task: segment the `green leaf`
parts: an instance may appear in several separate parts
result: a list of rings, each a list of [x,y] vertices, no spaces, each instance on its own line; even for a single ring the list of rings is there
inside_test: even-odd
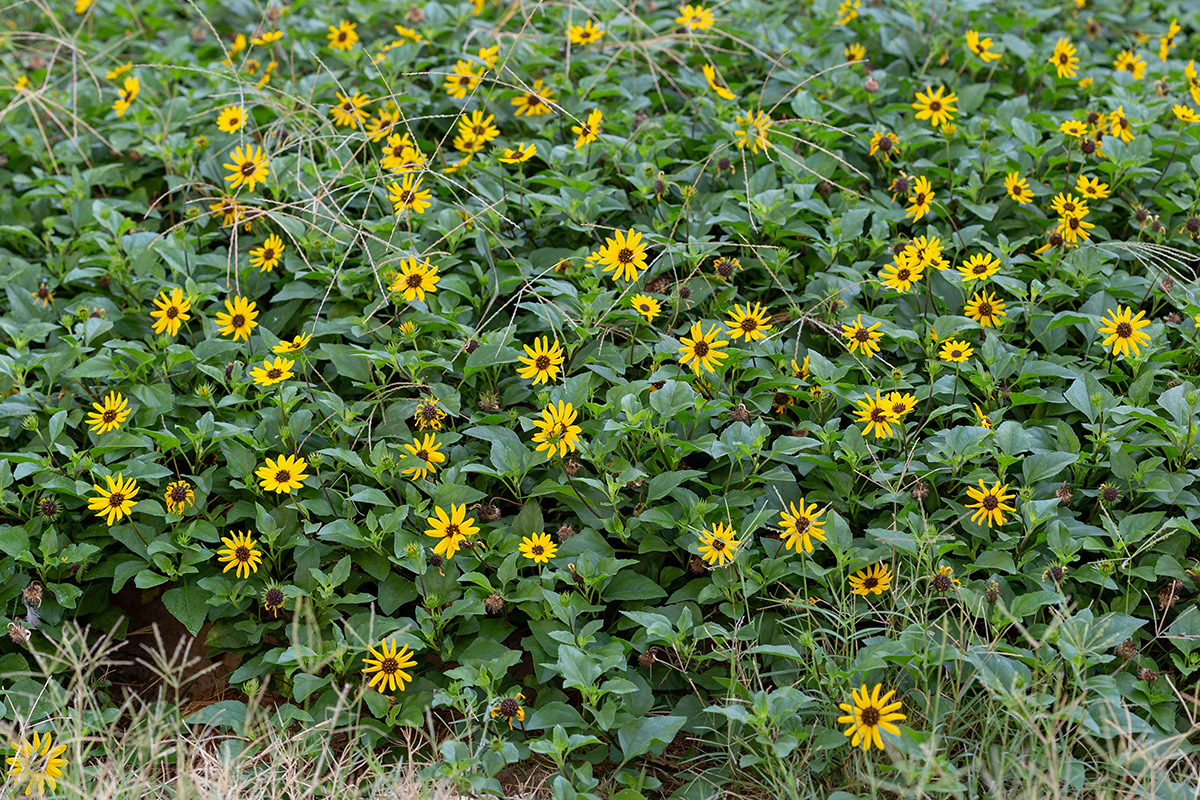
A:
[[[171,614],[183,624],[192,635],[197,635],[205,621],[207,613],[207,593],[197,586],[184,585],[167,590],[163,596],[163,603]]]
[[[617,734],[624,761],[647,753],[657,745],[665,745],[671,741],[688,719],[682,716],[659,716],[643,718],[622,726]]]
[[[1024,485],[1029,486],[1042,482],[1047,481],[1061,473],[1066,467],[1078,460],[1078,453],[1050,452],[1048,453],[1040,453],[1030,456],[1023,461],[1023,471]]]

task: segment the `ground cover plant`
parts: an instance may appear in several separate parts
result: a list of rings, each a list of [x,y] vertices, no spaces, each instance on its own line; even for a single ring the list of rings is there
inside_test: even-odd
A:
[[[633,797],[1193,797],[1197,783],[1200,385],[1200,248],[1200,34],[1185,1],[728,2],[192,3],[84,1],[11,4],[3,9],[0,139],[0,610],[0,730],[9,745],[1,793],[196,796],[379,796],[392,781],[472,796]]]

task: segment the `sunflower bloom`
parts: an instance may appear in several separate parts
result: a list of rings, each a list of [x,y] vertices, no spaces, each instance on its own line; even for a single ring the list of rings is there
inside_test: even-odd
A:
[[[225,301],[226,312],[218,312],[215,316],[216,326],[221,334],[233,337],[234,341],[241,339],[248,341],[251,332],[258,324],[255,320],[258,315],[255,302],[249,301],[244,297],[237,295],[233,299]]]
[[[389,290],[395,292],[401,292],[405,302],[424,301],[426,293],[433,293],[437,291],[437,284],[440,279],[437,267],[426,262],[419,262],[414,258],[410,257],[400,262],[400,273],[390,285]]]
[[[878,390],[874,399],[869,394],[862,400],[855,402],[859,407],[854,413],[858,415],[858,421],[866,424],[861,434],[866,438],[873,432],[876,439],[892,437],[892,425],[900,427],[900,420]]]
[[[420,189],[423,178],[409,174],[404,176],[400,184],[393,182],[388,185],[388,196],[393,205],[394,213],[398,216],[410,210],[416,214],[423,214],[432,204],[431,199],[432,191]]]
[[[771,146],[767,136],[773,124],[772,118],[765,111],[759,110],[755,112],[747,112],[736,117],[734,122],[741,127],[735,131],[739,148],[744,148],[749,144],[752,155],[757,153],[760,149],[767,151]]]
[[[437,398],[427,396],[419,401],[414,412],[414,423],[419,430],[441,430],[442,422],[448,414],[439,407]]]
[[[848,580],[853,594],[861,596],[867,596],[871,594],[881,595],[890,589],[893,576],[889,566],[879,563],[863,569],[849,576]]]
[[[764,338],[771,329],[766,311],[758,302],[752,307],[748,302],[744,308],[735,305],[730,313],[730,319],[725,323],[728,329],[725,333],[733,339],[745,338],[749,342]]]
[[[865,752],[873,746],[884,750],[880,730],[899,736],[901,732],[894,723],[907,718],[901,711],[902,703],[898,701],[889,703],[895,692],[891,690],[881,696],[882,684],[876,684],[873,690],[868,690],[867,684],[863,684],[859,690],[852,690],[852,703],[840,703],[838,708],[847,713],[837,719],[838,723],[851,726],[844,732],[846,736],[851,738],[852,747],[861,747]]]
[[[877,330],[882,323],[878,322],[868,327],[863,325],[860,314],[852,325],[842,325],[842,335],[847,341],[847,345],[852,355],[860,352],[865,358],[871,358],[881,350],[878,343],[885,335]]]
[[[217,126],[220,131],[230,133],[236,132],[244,126],[248,118],[248,115],[243,105],[235,104],[222,108],[218,115],[217,122]]]
[[[690,366],[696,375],[700,375],[701,371],[714,372],[721,361],[728,357],[728,353],[720,352],[719,348],[725,347],[730,342],[718,338],[721,330],[715,325],[711,326],[707,333],[702,332],[702,326],[698,322],[691,325],[690,336],[681,337],[680,360],[684,366]]]
[[[1077,70],[1080,60],[1076,55],[1077,51],[1068,38],[1059,38],[1048,62],[1056,67],[1057,77],[1073,79],[1077,76]]]
[[[247,144],[244,148],[240,146],[234,149],[228,156],[229,162],[222,166],[232,173],[224,179],[231,184],[229,188],[235,190],[244,185],[248,191],[254,191],[258,183],[265,182],[269,174],[270,162],[263,148]]]
[[[137,495],[139,489],[137,483],[134,479],[124,480],[122,474],[118,473],[115,480],[111,475],[104,477],[108,488],[104,489],[94,483],[93,488],[97,493],[97,497],[89,498],[89,510],[96,512],[96,516],[105,518],[107,526],[111,526],[116,522],[131,514],[132,509],[136,502],[133,498]]]
[[[116,392],[111,392],[103,398],[103,403],[93,403],[94,411],[89,413],[87,423],[92,431],[97,434],[103,434],[116,429],[132,414],[128,407],[128,399]]]
[[[732,100],[736,99],[736,95],[716,81],[716,71],[714,66],[710,64],[704,64],[701,69],[709,88],[721,98],[725,100]]]
[[[606,239],[604,246],[597,253],[597,261],[602,267],[604,272],[612,271],[614,280],[621,282],[629,282],[637,280],[640,272],[648,267],[646,249],[643,239],[643,234],[631,228],[627,232],[615,231],[613,236]]]
[[[343,52],[352,49],[355,44],[359,41],[359,37],[356,32],[356,24],[347,20],[343,20],[338,26],[328,26],[328,31],[327,38],[332,48]]]
[[[439,539],[434,548],[434,553],[450,560],[461,548],[463,542],[477,534],[479,530],[474,519],[466,516],[466,505],[451,505],[449,514],[439,506],[434,507],[435,516],[427,517],[428,528],[424,533],[428,536]]]
[[[552,109],[551,104],[554,98],[555,91],[543,85],[542,79],[537,79],[529,90],[510,101],[515,108],[514,115],[519,116],[538,116],[551,113]]]
[[[412,675],[406,671],[415,666],[416,662],[407,645],[398,648],[395,637],[382,640],[378,651],[373,647],[368,647],[368,655],[363,660],[365,666],[361,674],[372,676],[367,686],[381,692],[405,691],[405,682],[411,683],[413,679]]]
[[[655,317],[657,317],[661,311],[661,304],[657,299],[649,295],[643,294],[635,295],[631,300],[631,304],[635,311],[644,317],[648,323],[652,323]]]
[[[970,256],[958,270],[963,282],[967,283],[977,280],[984,281],[999,272],[1001,265],[1001,261],[989,253],[981,253]]]
[[[596,140],[600,132],[603,115],[601,109],[597,108],[591,110],[585,120],[578,125],[572,125],[571,130],[577,137],[574,148],[578,149]]]
[[[1011,172],[1006,175],[1004,183],[1006,191],[1011,199],[1019,204],[1023,205],[1031,203],[1034,197],[1033,193],[1028,184],[1028,180],[1022,177],[1018,172]]]
[[[923,176],[919,176],[914,179],[908,196],[909,206],[906,211],[906,217],[910,217],[915,222],[920,221],[931,209],[935,194],[929,181]]]
[[[1149,343],[1152,337],[1141,329],[1150,325],[1150,320],[1143,318],[1146,312],[1140,311],[1134,316],[1131,308],[1119,305],[1116,311],[1109,309],[1104,313],[1112,318],[1102,315],[1099,332],[1106,337],[1102,343],[1105,348],[1112,347],[1112,353],[1117,356],[1131,354],[1135,356],[1140,355],[1141,347]]]
[[[529,537],[524,537],[518,547],[519,552],[527,559],[532,560],[535,564],[546,563],[556,555],[557,545],[551,539],[549,534],[542,532]]]
[[[721,566],[735,560],[738,549],[743,541],[733,538],[738,534],[732,527],[723,523],[716,523],[711,528],[703,530],[699,535],[699,552],[704,561],[710,565]]]
[[[798,510],[796,503],[789,503],[789,510],[781,512],[779,526],[785,534],[785,549],[813,553],[813,540],[826,541],[824,530],[824,521],[819,519],[825,513],[825,509],[818,509],[816,502],[807,506],[802,496]]]
[[[276,460],[266,458],[263,466],[256,470],[256,474],[260,479],[260,485],[265,491],[290,494],[294,490],[299,490],[308,475],[305,471],[309,465],[303,457],[282,455]]]
[[[1001,319],[1006,316],[1004,301],[997,299],[995,295],[986,291],[982,291],[974,294],[965,307],[965,314],[984,328],[998,326]]]
[[[993,526],[1001,526],[1005,523],[1004,512],[1014,513],[1016,508],[1005,503],[1016,495],[1007,491],[1009,485],[996,482],[989,491],[981,478],[979,482],[979,488],[968,487],[966,491],[969,498],[973,502],[966,504],[967,508],[977,509],[971,517],[972,521],[978,524],[986,524],[989,528]]]
[[[518,357],[518,361],[526,366],[518,369],[518,374],[525,379],[532,380],[533,385],[555,381],[565,360],[565,354],[557,340],[550,344],[548,337],[536,337],[533,348],[525,344],[524,349],[527,355]]]
[[[371,103],[370,99],[359,91],[351,95],[347,95],[337,92],[338,103],[330,108],[330,114],[333,118],[335,125],[339,127],[361,127],[366,123],[369,114],[363,109]]]
[[[908,255],[908,248],[895,256],[892,263],[887,265],[881,270],[880,279],[884,285],[898,292],[907,292],[911,287],[920,282],[923,276],[923,267],[915,256]]]
[[[425,479],[432,473],[437,472],[437,465],[446,462],[447,456],[440,451],[441,443],[436,442],[435,433],[425,433],[424,440],[418,435],[411,444],[403,443],[403,449],[409,454],[422,462],[422,466],[406,468],[401,472],[415,482]]]
[[[711,28],[715,23],[715,18],[713,12],[701,4],[681,4],[678,10],[679,16],[674,19],[675,23],[682,26],[690,31],[702,31]]]
[[[932,126],[937,127],[953,121],[956,110],[957,95],[953,93],[946,93],[946,87],[940,86],[935,90],[927,86],[924,93],[917,91],[915,101],[911,106],[917,113],[915,117],[919,120],[928,120]]]
[[[218,561],[226,564],[223,573],[233,569],[237,578],[244,579],[257,572],[262,559],[262,552],[257,548],[257,544],[249,531],[243,532],[233,532],[230,537],[222,537],[221,541],[226,547],[218,551]]]
[[[63,755],[68,747],[64,743],[53,747],[52,734],[46,732],[44,736],[35,731],[31,742],[23,737],[10,745],[15,755],[6,759],[9,769],[7,783],[11,782],[14,787],[24,780],[28,780],[29,784],[24,793],[27,797],[35,792],[40,796],[44,794],[46,785],[54,792],[57,787],[57,780],[62,778],[62,771],[67,762]],[[80,3],[76,3],[76,13],[84,13],[79,8]]]
[[[168,512],[181,515],[189,506],[194,505],[195,493],[189,482],[180,480],[169,484],[164,493],[164,497]]]
[[[256,267],[262,272],[270,272],[280,263],[284,250],[284,242],[277,234],[270,234],[263,245],[250,251],[250,265]]]
[[[295,377],[292,371],[295,361],[278,356],[273,360],[265,359],[261,367],[252,368],[250,372],[252,378],[257,385],[267,387]]]

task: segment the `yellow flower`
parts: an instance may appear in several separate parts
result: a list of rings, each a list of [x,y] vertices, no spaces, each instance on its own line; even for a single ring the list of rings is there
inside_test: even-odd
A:
[[[494,125],[495,116],[478,110],[469,113],[459,119],[458,124],[459,131],[464,137],[468,137],[475,142],[486,144],[499,136],[501,131]]]
[[[1080,192],[1083,197],[1090,199],[1107,199],[1110,195],[1110,190],[1108,185],[1100,182],[1097,178],[1091,178],[1081,174],[1077,177],[1076,190]]]
[[[840,26],[846,25],[851,21],[858,18],[859,14],[858,10],[861,6],[861,0],[841,0],[840,4],[837,11],[837,16],[834,22],[835,25]]]
[[[916,404],[916,399],[913,394],[894,391],[888,394],[885,398],[886,404],[898,421],[903,421],[904,417],[914,409]]]
[[[526,558],[537,563],[546,563],[555,556],[558,547],[551,539],[550,535],[544,532],[528,537],[524,537],[518,548],[520,553]]]
[[[425,531],[425,535],[439,539],[434,548],[434,553],[450,560],[461,548],[463,541],[472,537],[478,533],[479,529],[474,519],[466,517],[466,505],[451,505],[449,514],[439,506],[434,507],[435,516],[427,517],[427,523],[430,527]]]
[[[1127,49],[1122,51],[1114,61],[1113,66],[1114,71],[1120,72],[1122,71],[1129,72],[1133,76],[1134,80],[1140,80],[1144,77],[1147,65],[1141,57]]]
[[[638,294],[631,299],[631,304],[634,309],[646,319],[646,321],[652,323],[654,319],[661,311],[661,306],[658,300],[646,294]]]
[[[216,326],[221,334],[234,337],[235,342],[239,339],[249,341],[250,333],[258,324],[255,320],[258,315],[255,302],[251,301],[237,294],[232,301],[226,298],[225,305],[227,312],[218,312],[215,316]]]
[[[477,57],[480,58],[488,69],[494,68],[498,60],[499,45],[492,45],[494,46],[480,48],[477,52]]]
[[[1080,59],[1076,56],[1077,50],[1066,37],[1057,39],[1054,51],[1048,62],[1056,67],[1057,77],[1074,79],[1077,74],[1077,69]]]
[[[525,699],[523,694],[518,692],[513,698],[508,698],[496,704],[491,711],[491,718],[503,717],[507,717],[510,727],[512,731],[514,717],[517,721],[524,722],[525,718],[525,712],[521,702]]]
[[[431,396],[422,399],[418,402],[414,412],[414,423],[419,430],[440,430],[442,426],[442,421],[448,414],[439,407],[437,398]]]
[[[419,32],[413,29],[395,23],[394,28],[397,34],[403,39],[416,43],[423,41],[423,36]]]
[[[935,90],[927,86],[925,94],[917,90],[915,102],[911,105],[913,109],[917,111],[916,118],[920,120],[929,120],[930,124],[936,127],[953,120],[956,109],[957,96],[953,93],[945,93],[945,86],[940,86]]]
[[[631,228],[625,232],[617,230],[612,237],[607,238],[602,248],[598,251],[596,260],[603,268],[603,272],[613,271],[613,279],[622,282],[631,282],[638,278],[640,271],[648,268],[646,249],[642,234]]]
[[[739,148],[750,146],[752,154],[757,154],[759,149],[768,150],[771,146],[768,140],[768,133],[773,124],[771,117],[765,111],[759,110],[755,112],[746,112],[735,117],[735,123],[741,127],[735,131],[738,141]]]
[[[1118,137],[1124,142],[1128,142],[1135,138],[1131,124],[1128,119],[1123,113],[1123,104],[1110,117],[1113,135]]]
[[[863,596],[874,594],[880,595],[889,590],[893,576],[890,567],[884,564],[880,563],[859,571],[848,578],[853,594]]]
[[[588,19],[584,25],[570,25],[568,28],[568,35],[569,41],[573,44],[582,45],[586,45],[599,40],[604,36],[605,32],[603,28],[593,24],[592,20]]]
[[[1176,46],[1175,36],[1182,30],[1176,19],[1172,19],[1167,32],[1164,36],[1159,39],[1160,46],[1159,55],[1161,61],[1166,61],[1170,53]]]
[[[126,62],[126,63],[118,66],[106,73],[105,78],[109,80],[115,80],[132,70],[132,62]]]
[[[1081,122],[1074,120],[1070,120],[1062,122],[1059,129],[1065,134],[1074,138],[1078,138],[1084,135],[1087,131],[1086,126]]]
[[[1131,353],[1135,356],[1140,355],[1141,347],[1149,343],[1152,337],[1141,329],[1150,325],[1150,320],[1143,318],[1146,312],[1140,311],[1134,316],[1130,307],[1118,305],[1117,310],[1107,309],[1105,315],[1111,315],[1111,320],[1102,315],[1100,322],[1099,332],[1106,337],[1103,342],[1104,347],[1112,346],[1112,353],[1118,356]]]
[[[967,283],[977,280],[985,280],[998,273],[1001,267],[1001,262],[990,253],[981,253],[970,256],[958,270],[963,282]]]
[[[427,262],[419,262],[414,258],[410,257],[400,261],[400,273],[389,287],[389,291],[401,292],[405,301],[424,301],[426,293],[433,293],[437,291],[437,284],[440,279],[437,268]]]
[[[971,487],[967,488],[968,498],[975,502],[967,503],[967,508],[977,509],[970,519],[977,524],[986,524],[990,529],[993,525],[1001,526],[1005,523],[1004,512],[1015,512],[1015,508],[1005,502],[1016,495],[1007,492],[1008,486],[997,481],[989,491],[981,478],[978,489]]]
[[[152,326],[154,332],[160,334],[165,332],[171,336],[177,335],[182,324],[190,319],[190,298],[185,297],[181,289],[175,287],[169,295],[164,289],[152,302],[156,310],[150,312],[151,318],[155,320]]]
[[[536,144],[527,144],[523,141],[518,143],[515,147],[506,148],[498,159],[500,163],[511,164],[522,163],[532,158],[536,153]]]
[[[248,118],[248,114],[243,106],[239,104],[234,104],[224,108],[219,112],[217,120],[217,126],[221,131],[231,133],[238,131],[244,126]]]
[[[412,144],[408,134],[393,134],[388,137],[387,145],[383,148],[382,167],[395,172],[406,171],[423,167],[426,162],[424,155]]]
[[[419,435],[411,444],[403,444],[403,449],[422,462],[422,466],[402,469],[402,474],[407,476],[413,481],[423,480],[437,471],[437,465],[446,461],[447,457],[444,453],[440,452],[441,444],[437,442],[434,433],[426,433],[423,440]]]
[[[250,40],[251,45],[269,45],[283,38],[284,32],[276,30],[263,33],[263,34]]]
[[[557,453],[560,457],[575,451],[581,427],[574,424],[578,416],[571,404],[559,400],[557,407],[552,403],[542,410],[542,419],[533,421],[538,431],[532,439],[537,444],[536,452],[545,452],[548,461]]]
[[[1200,122],[1200,114],[1189,107],[1184,105],[1174,104],[1172,110],[1176,117],[1181,121],[1188,124],[1198,122]]]
[[[260,386],[270,386],[295,376],[291,370],[295,362],[278,355],[274,360],[265,359],[261,367],[251,368],[251,376],[256,384]]]
[[[890,158],[891,154],[897,152],[899,141],[898,136],[891,132],[884,132],[874,131],[869,146],[869,155],[873,156],[879,153],[885,160],[890,162]]]
[[[789,503],[789,511],[782,511],[779,524],[785,535],[785,549],[813,553],[813,540],[826,541],[824,530],[824,521],[819,519],[825,513],[825,509],[818,509],[817,503],[813,503],[806,507],[804,497],[800,498],[798,509],[795,503]]]
[[[866,59],[866,49],[861,43],[857,42],[848,43],[844,48],[844,57],[847,62],[854,62]]]
[[[133,507],[137,502],[133,499],[139,491],[137,483],[134,479],[124,480],[122,474],[118,473],[115,480],[110,475],[105,477],[108,489],[104,489],[94,483],[93,488],[97,493],[97,497],[89,498],[89,510],[96,512],[96,516],[106,519],[106,524],[110,526],[125,517],[130,515]]]
[[[542,79],[537,79],[529,90],[510,101],[515,109],[515,116],[536,116],[548,114],[552,111],[551,105],[555,92],[547,87],[543,86]]]
[[[690,329],[690,336],[681,337],[680,362],[685,366],[690,366],[696,375],[700,375],[702,369],[709,372],[714,372],[721,361],[728,357],[728,353],[720,352],[719,348],[725,347],[730,342],[718,338],[720,334],[718,326],[712,325],[707,333],[702,332],[701,323],[693,322]]]
[[[540,383],[555,381],[565,360],[565,354],[557,340],[550,346],[548,337],[536,337],[532,348],[527,345],[523,346],[527,356],[519,356],[518,361],[526,366],[518,369],[519,377],[532,380],[534,387]]]
[[[1082,215],[1070,215],[1062,218],[1054,230],[1060,234],[1065,242],[1074,243],[1081,239],[1086,240],[1090,238],[1089,230],[1096,226],[1083,219]]]
[[[330,107],[330,114],[338,127],[362,127],[370,116],[364,109],[371,101],[367,96],[360,92],[356,92],[349,96],[337,91],[338,104]]]
[[[164,493],[164,497],[168,512],[177,514],[181,514],[190,506],[194,504],[195,494],[191,485],[186,481],[179,480],[169,484]]]
[[[123,88],[118,92],[118,96],[112,107],[116,112],[118,117],[123,116],[128,109],[140,93],[140,79],[136,76],[131,76],[126,78],[123,84]]]
[[[975,30],[968,30],[965,35],[966,42],[968,49],[986,63],[997,60],[1001,58],[1001,54],[991,51],[993,43],[991,38],[981,38]]]
[[[345,19],[337,26],[328,26],[329,32],[327,36],[331,47],[340,51],[348,51],[360,40],[356,32],[356,24]]]
[[[1005,187],[1009,197],[1019,204],[1023,205],[1032,202],[1034,195],[1028,184],[1027,179],[1020,176],[1019,172],[1011,172],[1006,175],[1005,182]]]
[[[585,121],[578,125],[572,126],[571,130],[577,137],[574,147],[578,149],[596,140],[600,132],[600,127],[602,119],[602,114],[601,109],[597,108],[590,111]]]
[[[734,538],[737,534],[733,527],[722,523],[716,523],[709,529],[705,529],[699,536],[700,547],[699,552],[704,561],[710,565],[723,566],[726,562],[731,562],[736,558],[737,550],[742,542]]]
[[[862,325],[861,315],[858,315],[853,325],[843,325],[842,336],[848,340],[847,345],[852,354],[861,352],[864,357],[870,358],[880,351],[879,340],[883,338],[883,333],[876,330],[881,326],[880,321],[868,327]]]
[[[235,190],[244,185],[253,192],[259,182],[264,182],[268,177],[270,162],[262,148],[247,144],[244,149],[240,146],[234,149],[229,155],[230,162],[222,165],[232,173],[224,179],[231,184],[230,188]]]
[[[398,648],[395,637],[382,640],[378,651],[372,647],[368,646],[369,656],[362,659],[365,665],[362,675],[373,675],[367,686],[381,692],[405,691],[405,682],[411,683],[414,679],[408,671],[417,664],[407,645]]]
[[[866,424],[861,434],[865,437],[873,433],[876,438],[890,438],[892,434],[892,426],[900,426],[900,420],[878,390],[875,397],[866,394],[865,399],[855,402],[860,407],[853,412],[858,415],[858,421]]]
[[[726,88],[716,82],[716,74],[715,67],[710,64],[706,64],[702,66],[702,72],[711,90],[715,92],[719,97],[725,100],[732,100],[736,99],[736,95]]]
[[[939,356],[944,360],[954,363],[963,363],[973,355],[973,347],[966,342],[950,338],[943,343]]]
[[[484,69],[479,67],[478,73],[471,62],[461,59],[456,61],[454,72],[447,76],[444,85],[445,90],[452,98],[461,99],[465,97],[468,92],[474,90],[478,85]]]
[[[250,249],[251,265],[259,268],[261,272],[273,271],[280,261],[285,248],[283,241],[277,234],[271,234],[261,247]]]
[[[735,305],[730,313],[730,319],[725,323],[728,329],[726,333],[733,339],[745,338],[748,343],[765,337],[772,326],[768,322],[768,316],[760,303],[755,303],[753,307],[748,303],[743,308]]]
[[[294,490],[299,490],[308,475],[305,471],[309,465],[303,457],[280,455],[277,460],[266,458],[263,466],[256,470],[256,474],[260,481],[260,485],[266,492],[286,493],[290,494]]]
[[[279,354],[285,354],[298,352],[304,349],[311,340],[311,334],[299,334],[289,341],[281,341],[273,348],[273,352]]]
[[[973,403],[973,406],[979,421],[979,426],[990,430],[994,427],[990,419],[980,407],[977,403]]]
[[[262,552],[257,549],[257,544],[249,531],[232,533],[231,537],[222,537],[221,541],[226,547],[218,551],[218,561],[226,564],[223,573],[233,569],[238,578],[244,579],[257,572],[262,559]]]
[[[906,217],[911,217],[914,223],[921,220],[931,209],[935,194],[929,181],[923,175],[914,179],[908,196],[909,206],[906,211]]]
[[[52,742],[52,734],[47,733],[43,736],[34,731],[32,742],[22,738],[10,745],[15,754],[5,760],[9,767],[8,778],[4,783],[11,783],[14,788],[23,780],[28,779],[29,785],[24,793],[27,797],[35,792],[40,796],[44,794],[46,784],[54,792],[57,787],[57,780],[62,778],[62,770],[67,762],[63,757],[68,745],[62,744],[55,747]],[[76,0],[76,13],[81,15],[94,0]]]
[[[881,269],[880,278],[884,285],[898,292],[906,292],[923,278],[923,267],[914,255],[909,255],[910,251],[908,248],[895,256],[892,262]]]
[[[882,685],[877,683],[871,692],[864,683],[860,690],[852,690],[852,703],[840,703],[839,707],[847,714],[838,718],[837,722],[851,726],[844,732],[846,736],[851,738],[852,747],[861,747],[866,752],[873,745],[880,750],[884,750],[880,729],[899,737],[900,731],[894,723],[907,717],[899,710],[903,707],[901,702],[888,703],[895,692],[891,690],[881,696]]]
[[[75,0],[74,7],[74,11],[77,15],[81,15],[87,11],[96,0]],[[41,791],[39,787],[39,794]]]
[[[997,299],[995,295],[986,291],[974,294],[965,307],[965,314],[984,328],[998,326],[1000,319],[1006,316],[1004,301]]]
[[[101,434],[117,429],[129,416],[131,412],[128,407],[128,400],[119,393],[111,392],[103,398],[104,403],[93,403],[94,412],[89,413],[87,423],[95,434]]]
[[[431,205],[432,191],[420,189],[423,178],[407,173],[400,184],[393,182],[388,185],[389,200],[393,203],[394,213],[399,216],[410,210],[417,214],[423,214]]]
[[[676,24],[682,25],[690,31],[700,31],[710,29],[715,23],[714,13],[700,4],[681,4],[678,10],[679,16],[674,20]]]

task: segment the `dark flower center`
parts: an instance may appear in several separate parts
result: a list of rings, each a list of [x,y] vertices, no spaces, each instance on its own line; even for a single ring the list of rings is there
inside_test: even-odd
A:
[[[450,537],[456,537],[461,535],[460,529],[458,525],[452,524],[448,524],[445,529],[445,536],[449,538]]]
[[[941,110],[942,106],[940,102],[936,100],[932,100],[929,104],[929,110],[933,112],[937,112]]]
[[[709,350],[709,346],[707,342],[703,340],[695,342],[693,349],[694,355],[698,358],[702,358],[708,354]]]
[[[281,370],[277,368],[273,368],[267,371],[267,375],[268,379],[272,380],[276,380],[280,378],[282,374]]]
[[[339,31],[337,37],[339,41],[344,41],[347,37],[347,33],[344,31]]]
[[[719,538],[714,538],[711,544],[712,548],[717,551],[723,551],[725,548],[727,543],[723,539]]]
[[[398,661],[394,658],[385,658],[381,664],[381,671],[389,676],[399,671],[399,666]]]
[[[277,607],[282,605],[284,601],[284,596],[282,591],[277,588],[270,588],[267,593],[265,599],[267,605]]]
[[[951,350],[951,358],[957,359],[962,357],[962,351],[958,349]]]
[[[939,592],[945,592],[951,587],[951,580],[946,574],[939,574],[934,577],[933,584],[934,589]]]
[[[632,249],[627,248],[622,248],[617,255],[618,262],[622,264],[627,264],[632,262],[634,257]]]
[[[182,484],[179,484],[171,488],[171,497],[174,502],[179,503],[184,501],[187,497],[188,487]]]
[[[429,451],[425,449],[420,449],[416,454],[417,457],[423,461],[429,462]]]
[[[535,368],[539,371],[547,371],[551,363],[549,356],[545,355],[539,355],[535,361]]]
[[[406,285],[413,288],[419,288],[423,283],[423,276],[418,273],[411,273],[406,280]]]
[[[861,343],[867,343],[870,339],[870,335],[866,328],[857,328],[854,333],[854,339]]]
[[[254,162],[250,161],[242,163],[241,170],[242,174],[246,176],[250,176],[255,172],[257,168]]]
[[[926,202],[926,196],[924,192],[918,192],[915,197],[915,201],[914,201],[916,205],[924,205]]]
[[[433,420],[437,418],[437,412],[435,406],[430,405],[423,408],[421,413],[422,418],[427,421]]]
[[[108,496],[108,503],[111,508],[119,508],[125,501],[125,494],[118,492],[114,492]]]
[[[746,332],[751,332],[757,329],[757,322],[754,318],[748,317],[742,320],[740,324],[741,329]]]
[[[896,415],[900,415],[906,413],[907,409],[906,404],[902,402],[898,402],[893,404],[893,411]]]
[[[980,275],[986,272],[989,266],[985,263],[979,263],[974,266],[973,271],[975,275]]]
[[[880,584],[877,578],[873,576],[867,576],[863,581],[863,587],[866,589],[871,589],[875,588]]]
[[[886,413],[882,407],[872,408],[870,415],[870,419],[876,423],[883,423],[886,419]]]
[[[1130,323],[1122,322],[1116,326],[1116,333],[1119,338],[1130,338],[1133,332],[1132,326]]]
[[[498,710],[501,715],[509,717],[515,716],[520,709],[519,703],[515,700],[511,699],[506,699],[501,702]]]
[[[872,727],[878,725],[881,717],[880,713],[875,707],[869,707],[862,710],[861,715],[863,726]]]
[[[1073,217],[1068,219],[1068,226],[1073,230],[1077,230],[1079,227],[1079,220]]]
[[[268,247],[263,249],[263,260],[275,260],[275,253],[273,248]]]
[[[1059,64],[1065,65],[1069,63],[1069,58],[1068,53],[1064,52],[1059,54]]]
[[[535,545],[531,548],[531,552],[536,556],[540,556],[544,554],[544,546],[540,545]]]
[[[903,268],[897,271],[897,280],[902,281],[908,281],[911,273],[908,268]]]
[[[245,563],[249,561],[251,556],[251,553],[249,548],[243,545],[236,548],[234,554],[235,560],[241,563]]]
[[[810,520],[806,517],[801,516],[795,520],[795,529],[798,534],[806,531],[810,525]]]
[[[275,479],[278,484],[285,484],[291,482],[292,478],[290,471],[286,470],[278,470]]]
[[[892,142],[890,138],[886,136],[882,137],[878,144],[879,149],[885,151],[889,150],[892,146]]]
[[[174,319],[180,314],[180,309],[173,305],[167,308],[165,312],[165,316],[169,319]]]
[[[233,328],[242,328],[245,324],[245,317],[240,314],[232,316],[231,321]]]
[[[983,317],[987,317],[991,316],[992,312],[992,307],[990,303],[982,302],[978,306],[978,312],[979,316]]]
[[[984,509],[988,511],[992,511],[998,508],[999,502],[995,495],[988,494],[982,499],[981,504]]]
[[[112,409],[111,409],[104,412],[102,416],[102,421],[107,424],[115,421],[117,417],[117,411]]]

